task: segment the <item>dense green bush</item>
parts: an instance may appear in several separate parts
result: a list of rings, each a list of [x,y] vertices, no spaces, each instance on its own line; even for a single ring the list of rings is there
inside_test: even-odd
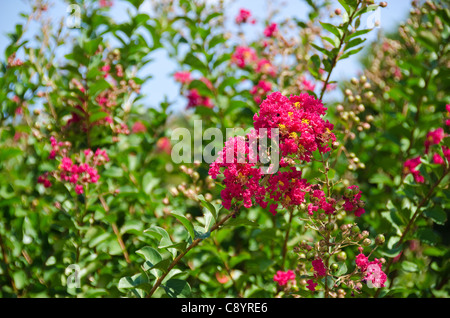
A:
[[[450,137],[449,59],[450,11],[445,1],[412,1],[409,18],[393,34],[381,34],[373,44],[366,45],[365,38],[372,30],[361,27],[378,10],[383,10],[387,3],[367,0],[304,1],[309,8],[308,20],[278,19],[277,12],[268,12],[264,21],[256,21],[251,12],[243,9],[235,16],[228,15],[223,1],[166,0],[152,2],[152,14],[142,12],[143,0],[119,1],[128,8],[128,20],[118,23],[109,14],[118,1],[67,0],[70,15],[59,23],[47,19],[50,9],[45,1],[37,0],[11,34],[0,68],[0,265],[0,296],[5,297],[304,297],[448,297],[449,258],[448,213],[450,206]],[[159,52],[164,52],[179,70],[173,76],[179,88],[158,105],[152,104],[152,61]],[[261,128],[273,129],[266,155],[280,155],[279,169],[261,173],[263,153],[259,151],[258,162],[252,162],[252,140],[264,141]],[[362,75],[337,84],[332,74],[338,63],[364,49]],[[244,161],[208,162],[205,153],[215,146],[214,158],[222,158],[221,148],[243,156]],[[229,140],[231,127],[237,136]]]

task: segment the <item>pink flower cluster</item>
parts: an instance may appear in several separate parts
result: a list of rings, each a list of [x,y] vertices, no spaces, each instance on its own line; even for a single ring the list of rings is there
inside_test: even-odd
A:
[[[420,156],[417,156],[417,157],[406,160],[404,164],[403,171],[404,175],[412,174],[414,178],[417,183],[422,183],[426,180],[424,178],[416,168],[421,162],[421,160]]]
[[[237,46],[234,52],[231,57],[231,61],[239,67],[244,68],[248,65],[255,64],[258,60],[257,54],[253,48],[242,46]]]
[[[249,68],[254,71],[258,74],[270,76],[275,77],[277,71],[275,67],[268,59],[264,58],[260,59],[253,48],[244,46],[237,46],[234,52],[231,57],[231,62],[236,65],[240,68],[244,69],[248,67]]]
[[[209,173],[213,179],[217,178],[221,168],[224,167],[225,169],[223,173],[224,177],[223,183],[225,187],[221,192],[222,204],[226,209],[230,209],[233,198],[239,201],[243,201],[246,208],[251,207],[253,197],[264,209],[268,204],[263,201],[265,194],[265,188],[259,184],[262,176],[261,171],[251,163],[248,163],[251,155],[249,145],[242,136],[237,136],[225,142],[225,146],[223,150],[219,152],[218,157],[210,166]],[[231,161],[229,156],[233,156]]]
[[[295,281],[295,273],[291,270],[289,270],[285,272],[283,271],[277,271],[276,275],[274,276],[273,280],[279,284],[279,286],[283,286],[287,284],[290,281]]]
[[[299,88],[300,90],[305,92],[309,90],[310,91],[314,91],[315,87],[315,86],[312,82],[308,80],[304,77],[301,77],[300,79]]]
[[[267,93],[271,91],[273,85],[269,82],[264,80],[260,80],[257,85],[253,87],[250,91],[250,92],[253,96],[254,99],[257,104],[260,104],[263,98],[265,98]]]
[[[293,166],[296,162],[310,161],[314,150],[323,153],[331,150],[328,144],[336,140],[332,131],[333,125],[322,118],[326,111],[321,102],[306,93],[298,96],[285,97],[278,92],[273,92],[261,103],[259,113],[254,115],[254,129],[246,137],[236,137],[226,142],[216,161],[210,165],[209,173],[214,180],[222,173],[224,177],[223,183],[225,187],[221,192],[224,207],[230,210],[233,199],[237,202],[243,201],[244,206],[248,208],[252,206],[254,201],[265,209],[270,202],[269,211],[275,215],[279,204],[286,209],[297,206],[305,202],[307,194],[311,202],[308,208],[310,215],[322,208],[327,215],[335,212],[336,199],[327,199],[324,192],[315,185],[309,184],[306,179],[301,179],[302,173]],[[263,176],[257,164],[259,157],[253,153],[249,140],[270,137],[271,128],[279,128],[279,144],[281,158],[279,164],[281,170]],[[262,133],[267,131],[267,136]],[[265,182],[261,182],[263,177]]]
[[[198,90],[194,88],[188,91],[188,103],[187,108],[194,108],[199,106],[203,106],[209,108],[213,108],[214,106],[211,101],[209,97],[203,96],[199,94]]]
[[[246,9],[240,9],[239,13],[238,14],[235,19],[236,24],[240,25],[241,24],[249,22],[250,23],[255,24],[256,22],[256,20],[255,19],[250,16],[252,16],[250,11]]]
[[[84,192],[84,186],[91,183],[97,183],[100,177],[96,167],[103,165],[110,160],[105,150],[98,149],[94,152],[90,149],[84,150],[84,163],[78,158],[78,164],[73,162],[73,160],[67,154],[70,143],[66,142],[57,142],[53,135],[50,139],[52,148],[48,159],[54,159],[61,158],[58,170],[45,173],[38,178],[37,182],[42,184],[47,188],[51,186],[50,180],[48,179],[50,175],[61,181],[70,182],[74,187],[76,193],[80,194]]]
[[[100,7],[112,7],[113,5],[113,1],[111,0],[100,0],[99,3]]]
[[[272,37],[278,30],[277,23],[272,23],[268,25],[267,25],[263,32],[266,37]]]
[[[368,257],[361,253],[357,255],[355,262],[357,266],[364,275],[364,280],[369,283],[374,287],[384,287],[386,282],[387,278],[386,274],[382,270],[382,265],[380,260],[375,258],[374,261],[369,262]]]
[[[319,258],[312,261],[312,265],[314,269],[314,277],[321,277],[326,276],[326,273],[327,271],[323,262],[322,259]]]
[[[344,198],[345,202],[343,206],[344,210],[348,212],[354,212],[354,214],[358,217],[360,217],[365,212],[364,207],[363,209],[364,204],[361,200],[361,197],[362,191],[360,191],[358,186],[354,185],[349,187],[348,186],[348,190],[346,194],[344,194]]]
[[[326,109],[320,100],[317,100],[312,96],[305,93],[297,96],[286,97],[277,92],[271,94],[261,103],[259,113],[254,115],[254,127],[257,131],[261,128],[279,128],[280,132],[280,149],[283,156],[292,156],[296,159],[309,162],[313,152],[317,150],[322,154],[331,150],[327,143],[337,140],[335,136],[331,131],[334,126],[330,123],[322,118],[325,114]]]
[[[191,74],[189,71],[177,71],[179,72],[175,72],[174,77],[175,81],[176,81],[184,85],[187,84],[188,84],[192,81]]]
[[[209,108],[213,108],[214,106],[212,103],[210,98],[206,96],[202,96],[196,88],[187,89],[187,96],[186,96],[188,100],[187,109],[202,106]],[[191,75],[190,71],[179,71],[174,74],[174,80],[182,84],[185,89],[193,80],[194,80]],[[201,77],[199,80],[206,84],[206,85],[210,90],[214,89],[213,85],[206,77]]]
[[[447,110],[445,124],[446,126],[450,126],[450,104],[447,104],[446,107],[446,112]]]
[[[403,167],[403,175],[405,176],[411,174],[413,175],[414,179],[417,183],[424,183],[425,181],[424,177],[420,173],[420,171],[416,169],[421,162],[421,155],[406,160]],[[429,155],[431,147],[435,145],[439,145],[446,136],[449,136],[445,133],[443,128],[439,127],[439,128],[429,131],[426,136],[424,144],[425,149],[424,153]],[[448,164],[450,161],[450,149],[444,145],[441,145],[441,149],[443,157],[438,153],[436,151],[433,155],[433,163],[443,165],[447,165],[446,160]],[[450,105],[447,105],[447,110],[450,110]]]

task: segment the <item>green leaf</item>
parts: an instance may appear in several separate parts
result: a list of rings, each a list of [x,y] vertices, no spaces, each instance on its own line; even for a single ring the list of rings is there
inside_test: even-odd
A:
[[[418,270],[418,266],[414,263],[408,261],[404,261],[401,263],[401,267],[404,271],[411,272],[417,272]]]
[[[10,147],[6,148],[0,149],[0,162],[2,162],[15,157],[21,154],[22,154],[22,150],[19,149],[21,148],[13,148]]]
[[[339,269],[338,270],[335,274],[335,276],[339,276],[338,277],[343,275],[347,273],[347,266],[345,262],[339,262],[338,265],[339,265]]]
[[[119,280],[118,287],[118,288],[122,289],[137,288],[142,289],[148,291],[150,291],[151,286],[149,284],[148,277],[147,279],[146,275],[140,273],[130,277],[123,277]]]
[[[145,231],[143,231],[152,235],[159,240],[159,244],[158,248],[169,248],[175,244],[171,241],[171,240],[169,235],[166,230],[158,226],[155,226],[155,225]],[[174,252],[171,253],[174,254]]]
[[[320,22],[320,23],[324,29],[330,32],[336,36],[339,40],[342,36],[342,31],[338,28],[330,23]]]
[[[178,220],[181,222],[188,232],[192,240],[196,239],[195,238],[194,228],[191,222],[184,216],[178,213],[174,212],[172,212],[171,215],[172,215]]]
[[[140,255],[145,258],[144,259],[152,264],[152,266],[158,263],[162,260],[162,257],[160,253],[155,249],[149,246],[146,246],[141,249],[135,252]]]
[[[183,63],[188,65],[198,70],[204,74],[205,76],[208,71],[208,69],[206,65],[197,57],[192,53],[190,51],[186,56],[183,62]]]
[[[198,198],[201,203],[201,205],[210,211],[215,220],[216,221],[217,221],[218,213],[221,207],[221,205],[217,207],[215,206],[211,203],[206,200],[203,195],[198,195]]]
[[[435,232],[431,229],[427,228],[419,228],[415,233],[416,238],[417,238],[424,243],[426,243],[430,245],[434,245],[438,243],[440,239],[440,236]]]
[[[433,220],[436,223],[442,225],[444,225],[447,220],[447,216],[446,212],[442,209],[442,207],[436,205],[436,206],[433,207],[424,211],[424,215],[429,218]]]
[[[350,15],[351,15],[352,12],[350,7],[349,6],[346,2],[345,0],[339,0],[339,2],[345,10],[349,16]]]
[[[93,123],[109,116],[109,114],[105,112],[99,111],[94,113],[89,116],[89,122],[92,123]]]
[[[356,54],[364,48],[364,46],[361,46],[361,47],[348,51],[341,56],[340,55],[339,60],[342,60],[349,57],[350,56]]]
[[[170,279],[163,285],[162,286],[166,292],[169,297],[174,298],[186,298],[190,296],[191,294],[191,289],[189,285],[186,281],[178,279]]]

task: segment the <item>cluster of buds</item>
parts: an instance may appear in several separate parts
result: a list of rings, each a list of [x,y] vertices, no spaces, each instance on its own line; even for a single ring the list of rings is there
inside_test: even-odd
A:
[[[204,179],[202,179],[200,175],[196,169],[200,166],[200,162],[194,162],[192,167],[188,167],[185,165],[181,165],[179,168],[182,173],[186,175],[191,179],[189,183],[184,182],[177,186],[170,189],[170,192],[174,197],[179,196],[183,196],[194,201],[198,201],[198,197],[201,193],[205,193],[204,196],[207,201],[210,201],[214,198],[210,192],[215,186],[213,179],[209,176]]]
[[[377,248],[385,243],[385,237],[380,234],[373,240],[369,238],[370,234],[368,231],[362,231],[356,223],[348,224],[343,224],[338,227],[334,219],[326,221],[327,217],[320,218],[327,223],[317,223],[309,227],[318,231],[321,239],[316,242],[303,240],[294,248],[294,252],[298,255],[298,262],[296,270],[297,274],[303,278],[300,282],[305,288],[311,291],[319,290],[317,286],[325,290],[328,296],[335,298],[344,298],[349,291],[353,297],[355,292],[360,293],[364,283],[371,288],[384,287],[387,278],[382,269],[382,265],[386,261],[382,258],[369,262],[369,258]],[[346,265],[349,260],[346,250],[350,246],[357,246],[359,254],[354,261],[354,270],[351,272],[346,271]],[[334,283],[330,286],[323,278],[327,276],[331,276]],[[364,249],[370,249],[368,256],[363,255]]]

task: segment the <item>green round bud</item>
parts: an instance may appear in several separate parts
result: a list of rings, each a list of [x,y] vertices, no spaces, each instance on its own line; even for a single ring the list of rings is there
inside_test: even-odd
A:
[[[356,234],[360,233],[360,228],[356,225],[352,227],[351,230],[352,234]]]
[[[372,244],[372,243],[371,239],[367,238],[363,240],[362,245],[364,246],[368,246]]]
[[[335,228],[335,223],[329,222],[331,223],[327,223],[326,225],[326,229],[329,231],[333,231]]]
[[[332,273],[333,272],[337,272],[339,268],[339,265],[335,263],[333,263],[330,268],[331,268]]]
[[[307,257],[305,253],[300,253],[299,255],[299,259],[306,259]]]
[[[378,245],[383,245],[385,243],[385,239],[384,235],[380,234],[378,235],[377,235],[375,239],[375,243]]]
[[[347,259],[347,255],[346,252],[343,251],[339,252],[336,256],[337,260],[340,261],[345,261]]]
[[[312,250],[310,251],[306,254],[306,258],[309,260],[313,260],[315,257],[315,252],[316,251]]]

